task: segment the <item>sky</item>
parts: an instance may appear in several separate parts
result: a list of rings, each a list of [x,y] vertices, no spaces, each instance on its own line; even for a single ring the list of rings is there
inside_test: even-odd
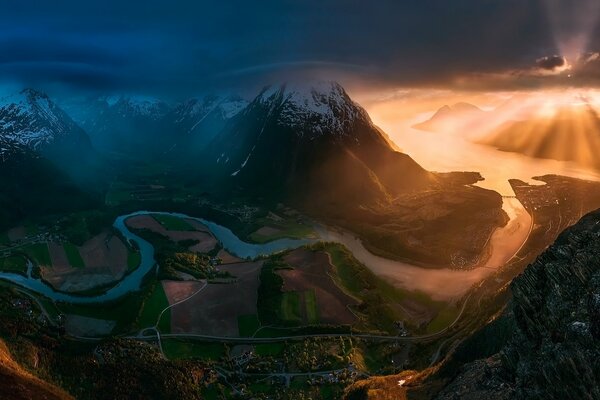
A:
[[[600,29],[598,22],[600,3],[596,0],[403,0],[360,1],[350,0],[181,1],[69,0],[58,1],[0,0],[0,87],[30,86],[42,89],[87,92],[133,91],[175,97],[214,90],[253,90],[268,83],[307,78],[332,79],[354,88],[429,88],[483,91],[530,89],[551,86],[600,86]]]

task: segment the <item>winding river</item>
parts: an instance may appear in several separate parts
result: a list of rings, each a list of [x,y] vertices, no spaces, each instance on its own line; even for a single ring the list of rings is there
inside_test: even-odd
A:
[[[530,215],[523,211],[518,201],[514,199],[510,222],[505,227],[497,230],[490,240],[492,255],[484,266],[471,270],[460,271],[448,268],[438,269],[425,268],[398,261],[390,260],[371,254],[362,244],[360,240],[350,234],[322,227],[316,229],[321,239],[281,239],[263,244],[253,244],[242,241],[228,228],[207,220],[178,213],[140,211],[118,217],[113,225],[127,241],[135,242],[140,250],[141,260],[139,267],[125,277],[113,287],[96,296],[86,296],[57,291],[40,279],[13,273],[0,272],[0,279],[7,280],[57,301],[78,304],[102,303],[118,299],[131,292],[139,290],[145,276],[151,272],[156,264],[153,245],[130,231],[126,224],[128,218],[143,215],[158,214],[169,215],[194,220],[206,226],[210,231],[222,244],[225,250],[242,258],[253,258],[303,246],[320,240],[340,243],[347,247],[357,259],[367,266],[376,274],[386,278],[396,285],[409,290],[418,290],[428,294],[435,300],[450,300],[461,296],[474,284],[508,261],[527,238],[531,222]]]
[[[152,271],[156,263],[152,244],[131,232],[125,223],[128,218],[141,215],[158,214],[168,215],[195,220],[207,226],[210,231],[223,245],[226,250],[242,258],[254,258],[261,255],[268,255],[288,249],[294,249],[315,241],[312,239],[303,239],[299,240],[281,239],[263,244],[257,244],[247,243],[241,240],[229,229],[213,222],[198,218],[191,217],[184,214],[175,213],[139,211],[130,214],[121,216],[116,219],[113,225],[123,236],[126,240],[136,243],[140,251],[141,259],[139,267],[125,277],[115,285],[101,294],[94,296],[86,296],[57,291],[40,279],[22,275],[13,273],[0,272],[0,279],[6,280],[57,301],[75,304],[89,304],[109,302],[118,299],[131,292],[139,290],[146,275]]]

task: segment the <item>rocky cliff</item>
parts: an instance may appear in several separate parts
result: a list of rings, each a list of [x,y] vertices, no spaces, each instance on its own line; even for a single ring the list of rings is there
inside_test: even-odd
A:
[[[481,396],[488,396],[499,391],[509,398],[526,399],[600,399],[600,210],[585,216],[574,226],[562,233],[553,245],[537,258],[511,285],[513,297],[510,312],[514,322],[514,330],[511,338],[499,353],[484,362],[480,361],[466,365],[461,374],[437,397],[441,399],[463,398],[460,393],[477,391]]]

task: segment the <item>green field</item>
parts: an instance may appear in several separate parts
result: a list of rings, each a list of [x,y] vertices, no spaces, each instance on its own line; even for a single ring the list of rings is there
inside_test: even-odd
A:
[[[107,193],[105,197],[105,204],[111,206],[115,206],[128,201],[132,199],[131,192],[123,187],[117,187],[113,186]]]
[[[456,319],[460,310],[456,305],[450,305],[445,308],[439,311],[435,318],[428,324],[426,331],[428,333],[434,333],[438,332],[447,327]]]
[[[143,297],[140,293],[134,292],[124,297],[118,301],[107,304],[94,304],[86,305],[62,303],[57,303],[55,308],[62,314],[74,314],[98,319],[111,320],[116,320],[117,324],[113,332],[130,332],[138,329],[138,326],[134,326],[135,320],[143,305]],[[156,322],[154,321],[149,325],[153,326]]]
[[[249,315],[242,315],[238,316],[238,325],[239,335],[242,337],[250,337],[254,335],[254,334],[260,326],[260,322],[256,314]]]
[[[70,243],[64,243],[63,246],[65,252],[69,262],[72,267],[77,268],[85,268],[85,264],[83,259],[80,254],[78,248],[74,245]]]
[[[1,234],[0,235],[0,246],[3,245],[7,246],[10,245],[11,242],[9,237],[7,233],[5,232]]]
[[[260,356],[277,356],[283,353],[286,345],[283,343],[266,343],[264,344],[255,344],[255,350],[256,354]]]
[[[139,251],[133,251],[129,250],[128,253],[127,263],[128,271],[132,271],[134,270],[140,265],[141,261],[141,255]]]
[[[204,360],[219,361],[225,354],[226,350],[224,345],[220,343],[196,343],[175,339],[162,339],[162,345],[163,349],[168,359],[183,359],[198,358]]]
[[[154,287],[150,295],[145,299],[138,321],[139,328],[153,327],[157,322],[160,312],[169,305],[168,300],[161,284],[158,282]],[[162,334],[170,332],[170,310],[166,310],[163,314],[158,324],[158,328]]]
[[[256,243],[264,243],[283,238],[297,239],[301,239],[314,236],[315,232],[311,226],[300,223],[293,220],[273,221],[265,218],[261,221],[257,222],[257,224],[274,228],[280,231],[269,235],[264,235],[254,232],[248,236],[248,239]]]
[[[194,231],[195,229],[187,222],[183,219],[169,215],[165,215],[153,214],[153,218],[162,225],[165,229],[173,231]]]
[[[39,265],[52,266],[51,260],[48,248],[46,243],[36,243],[38,244],[29,245],[22,250],[34,261]]]
[[[27,270],[27,263],[24,257],[16,256],[10,256],[5,258],[0,258],[0,270],[6,272],[14,272],[19,273],[26,274]]]
[[[316,299],[315,290],[309,290],[304,292],[305,307],[306,309],[307,323],[313,325],[318,324],[319,320],[318,308]]]
[[[302,318],[300,306],[300,294],[297,292],[284,292],[281,297],[281,319],[286,322],[290,322],[296,324],[302,323]]]

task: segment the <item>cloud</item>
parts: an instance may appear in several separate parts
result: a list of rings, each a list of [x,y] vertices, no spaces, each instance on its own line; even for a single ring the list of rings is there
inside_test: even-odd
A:
[[[220,87],[236,88],[252,85],[259,86],[290,77],[325,74],[327,78],[377,87],[453,87],[476,76],[479,84],[528,85],[549,82],[549,74],[559,74],[568,64],[565,59],[551,54],[560,54],[539,0],[487,0],[484,7],[479,0],[431,0],[426,2],[382,0],[372,4],[355,0],[265,0],[258,3],[239,1],[147,0],[143,6],[137,1],[101,0],[49,2],[21,0],[2,10],[0,48],[0,85],[14,80],[36,86],[49,82],[87,90],[110,89],[122,86],[126,89],[143,89],[150,94],[182,96],[195,95]],[[599,43],[591,43],[589,48],[600,48],[600,34],[591,36]]]
[[[537,67],[543,70],[553,71],[561,69],[567,65],[567,61],[565,57],[557,55],[551,56],[545,56],[537,59],[536,62]]]

